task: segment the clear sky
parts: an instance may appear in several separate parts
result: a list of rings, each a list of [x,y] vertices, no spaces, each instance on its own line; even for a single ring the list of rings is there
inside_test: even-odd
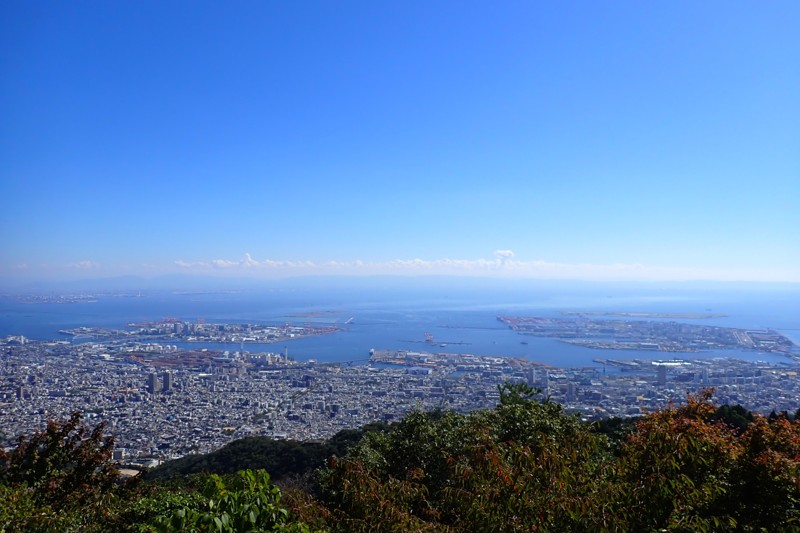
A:
[[[800,281],[800,1],[637,1],[277,1],[231,2],[121,0],[112,2],[5,0],[0,6],[0,278],[5,281],[177,273],[270,277],[313,274],[449,274],[591,279],[692,279]]]

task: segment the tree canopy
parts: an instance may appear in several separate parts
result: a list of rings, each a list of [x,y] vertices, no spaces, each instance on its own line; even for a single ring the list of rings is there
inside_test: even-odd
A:
[[[793,416],[762,417],[735,406],[714,406],[711,391],[688,396],[686,401],[635,419],[587,424],[530,388],[511,384],[500,388],[500,401],[495,408],[469,413],[413,411],[394,425],[344,432],[324,443],[270,442],[260,439],[243,439],[213,454],[189,459],[207,472],[186,475],[177,467],[149,480],[121,484],[109,456],[114,440],[103,436],[104,426],[86,427],[77,413],[66,422],[51,422],[43,433],[20,439],[16,449],[0,454],[0,533],[20,530],[39,531],[356,531],[536,531],[543,532],[584,531],[800,531],[800,422]],[[309,485],[275,486],[264,464],[285,476],[305,472],[311,475]]]

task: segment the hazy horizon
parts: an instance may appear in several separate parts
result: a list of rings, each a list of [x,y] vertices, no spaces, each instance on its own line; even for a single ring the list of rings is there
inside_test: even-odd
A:
[[[601,280],[510,278],[479,276],[432,275],[337,275],[295,276],[265,279],[259,278],[181,274],[165,274],[152,276],[130,275],[63,280],[0,280],[0,294],[15,295],[33,294],[122,293],[136,291],[163,292],[250,292],[284,290],[315,290],[324,291],[345,289],[356,290],[400,291],[409,290],[472,294],[485,291],[539,291],[581,294],[600,291],[617,294],[633,291],[714,292],[758,292],[767,293],[777,291],[792,293],[800,291],[800,283],[783,282],[685,280],[681,281],[663,280]]]
[[[382,3],[246,2],[233,4],[130,1],[97,4],[8,1],[0,5],[0,110],[4,118],[0,126],[0,286],[133,276],[187,275],[258,282],[308,276],[461,276],[490,279],[613,282],[800,282],[800,6],[797,2],[557,3],[511,1],[496,5],[462,1]]]

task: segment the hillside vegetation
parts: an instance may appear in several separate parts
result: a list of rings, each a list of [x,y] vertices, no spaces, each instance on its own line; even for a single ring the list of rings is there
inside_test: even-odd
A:
[[[634,421],[613,420],[587,425],[522,384],[507,384],[501,388],[501,402],[493,409],[464,414],[449,412],[412,412],[396,424],[343,433],[324,443],[279,442],[254,438],[240,440],[214,453],[170,463],[142,478],[120,483],[108,457],[114,441],[102,435],[104,427],[85,428],[77,414],[67,422],[51,422],[45,432],[21,440],[15,451],[0,453],[0,531],[106,531],[139,532],[194,531],[425,531],[471,532],[494,531],[800,531],[800,423],[792,415],[757,416],[739,407],[713,406],[711,390]],[[280,489],[266,471],[275,471]]]

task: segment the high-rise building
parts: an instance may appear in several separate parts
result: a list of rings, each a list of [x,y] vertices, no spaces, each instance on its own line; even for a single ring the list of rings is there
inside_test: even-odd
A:
[[[568,382],[567,386],[566,401],[569,402],[574,402],[576,399],[576,390],[575,383],[573,382]]]
[[[157,374],[155,372],[151,372],[148,377],[148,382],[147,387],[149,394],[155,394],[160,391],[160,385]]]
[[[163,385],[162,388],[163,392],[168,392],[172,391],[174,384],[173,378],[173,374],[169,371],[165,371],[162,376],[162,381]]]
[[[660,386],[665,386],[667,381],[667,367],[662,364],[657,366],[657,384]]]
[[[536,384],[536,372],[535,368],[531,367],[529,367],[526,371],[526,377],[527,385],[530,387],[534,387]]]

